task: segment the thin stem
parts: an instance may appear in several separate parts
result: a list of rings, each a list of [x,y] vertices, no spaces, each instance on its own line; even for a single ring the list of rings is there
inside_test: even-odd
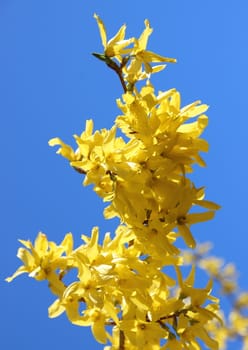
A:
[[[122,61],[119,66],[112,58],[107,56],[104,54],[92,53],[93,56],[105,62],[105,65],[106,63],[108,67],[115,71],[119,78],[124,91],[126,94],[127,90],[128,90],[122,74],[122,70],[126,65],[130,58],[129,56],[124,57],[123,56]]]
[[[120,330],[119,337],[119,350],[125,350],[125,336],[123,330]]]
[[[125,93],[127,92],[127,88],[125,82],[123,78],[122,73],[123,72],[119,71],[115,73],[119,74],[118,75],[122,86]]]
[[[108,66],[109,67],[113,70],[115,71],[119,78],[122,86],[125,93],[127,92],[127,89],[126,84],[122,75],[122,71],[123,65],[119,66],[112,60],[108,60],[110,61],[106,62]]]

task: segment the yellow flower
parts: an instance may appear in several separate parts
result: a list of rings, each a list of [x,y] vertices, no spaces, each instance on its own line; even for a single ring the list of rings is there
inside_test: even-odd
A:
[[[65,267],[70,266],[70,262],[65,259],[62,255],[66,252],[68,255],[71,253],[73,244],[73,239],[71,234],[67,234],[64,239],[58,247],[54,242],[48,242],[47,238],[45,234],[40,232],[37,237],[33,246],[30,241],[19,240],[24,246],[26,248],[19,248],[17,256],[21,259],[24,265],[18,268],[16,272],[10,277],[6,279],[9,283],[10,282],[19,275],[23,273],[28,273],[30,277],[32,277],[38,280],[42,280],[47,279],[50,274],[58,267]]]
[[[78,157],[73,150],[72,147],[64,143],[61,139],[57,138],[52,138],[54,139],[49,140],[49,142],[48,142],[50,146],[60,145],[61,146],[59,150],[56,153],[61,155],[71,161],[73,161],[77,160]]]
[[[105,201],[110,204],[104,211],[105,218],[119,217],[120,223],[113,236],[108,232],[100,245],[98,227],[93,227],[90,237],[82,234],[83,243],[74,250],[72,235],[68,233],[59,245],[48,240],[45,234],[39,233],[33,245],[30,241],[19,241],[25,246],[18,250],[18,256],[24,264],[6,281],[11,282],[19,274],[26,273],[37,280],[48,280],[50,290],[57,298],[49,308],[49,317],[54,318],[65,312],[70,322],[79,326],[90,326],[97,341],[101,343],[111,342],[104,350],[128,349],[133,350],[200,349],[202,343],[212,350],[218,349],[218,340],[224,345],[226,334],[237,334],[248,339],[247,319],[241,315],[248,295],[240,295],[230,316],[231,327],[221,334],[222,320],[218,313],[219,300],[212,295],[212,280],[210,279],[205,288],[195,288],[195,262],[219,279],[224,290],[230,294],[234,289],[235,268],[231,265],[222,268],[221,275],[215,265],[216,260],[209,261],[196,255],[205,251],[205,247],[188,257],[192,267],[187,277],[183,277],[181,265],[186,264],[177,245],[177,239],[181,236],[189,247],[195,248],[195,239],[190,230],[192,224],[212,219],[219,205],[205,199],[204,187],[196,188],[188,174],[192,172],[195,164],[206,166],[200,154],[208,151],[208,143],[200,138],[208,123],[208,117],[204,114],[209,107],[198,100],[182,108],[180,93],[174,89],[157,93],[149,80],[151,74],[162,70],[167,62],[177,62],[172,58],[163,57],[146,49],[152,30],[149,21],[145,20],[145,29],[139,38],[125,38],[126,25],[122,26],[112,38],[108,41],[104,22],[95,14],[104,50],[103,54],[92,54],[102,60],[118,74],[125,93],[117,103],[121,112],[110,129],[93,130],[93,120],[87,120],[84,131],[79,135],[74,135],[76,150],[58,138],[51,139],[48,145],[59,146],[57,152],[67,159],[72,167],[84,176],[84,185],[93,184],[94,191]],[[134,83],[147,78],[146,84],[139,89]],[[167,267],[176,269],[174,275],[167,274]],[[68,272],[72,269],[77,274],[75,280]],[[118,128],[124,133],[124,138],[118,136]],[[195,206],[203,208],[204,212],[195,210]],[[112,336],[107,332],[112,327]]]
[[[145,28],[143,32],[139,38],[134,40],[134,47],[130,54],[131,59],[132,58],[131,62],[128,67],[124,71],[125,75],[125,79],[129,82],[135,83],[135,81],[143,79],[146,75],[143,77],[142,67],[144,64],[145,73],[150,74],[159,71],[165,67],[164,65],[157,66],[155,70],[151,65],[151,63],[166,62],[175,63],[177,59],[162,56],[150,51],[146,50],[148,39],[152,32],[153,31],[148,20],[145,20]]]
[[[206,211],[208,212],[198,213],[187,214],[183,213],[179,213],[177,219],[177,225],[179,233],[190,248],[195,248],[196,244],[195,240],[190,230],[190,225],[206,221],[213,219],[214,215],[215,215],[214,211]]]
[[[231,310],[229,317],[231,329],[236,333],[242,336],[248,336],[248,317],[243,315],[239,312],[235,310],[233,310],[232,312]]]
[[[207,331],[203,328],[201,324],[195,324],[191,325],[181,334],[180,334],[182,341],[185,345],[188,344],[190,345],[192,349],[201,350],[202,348],[199,342],[195,339],[199,339],[205,343],[208,349],[214,350],[218,350],[219,348],[218,342],[215,339],[211,338]]]
[[[63,269],[65,272],[73,266],[72,259],[69,258],[73,247],[73,239],[71,234],[67,234],[59,246],[58,246],[53,242],[48,242],[46,235],[40,232],[35,241],[34,245],[29,241],[19,240],[26,248],[19,248],[17,256],[21,259],[24,265],[18,268],[16,272],[10,277],[5,280],[10,283],[16,277],[23,273],[28,273],[29,277],[32,277],[39,281],[48,279],[50,291],[57,296],[61,296],[66,288],[64,284],[61,280],[61,276],[57,272],[58,269]],[[67,257],[63,256],[65,253]]]
[[[93,307],[90,309],[84,311],[82,316],[79,314],[78,309],[79,307],[78,302],[73,300],[74,299],[69,298],[67,303],[64,301],[65,305],[66,313],[69,320],[74,324],[80,326],[91,326],[92,333],[98,342],[102,343],[106,343],[108,338],[110,339],[110,335],[105,328],[106,317],[105,313],[103,309],[97,307]]]
[[[134,82],[147,78],[150,74],[158,72],[165,68],[165,65],[158,65],[152,68],[151,63],[168,62],[176,62],[176,60],[172,58],[164,57],[153,52],[146,50],[148,39],[152,31],[148,20],[145,20],[145,29],[138,39],[134,38],[125,39],[126,26],[124,25],[121,27],[114,37],[109,40],[107,40],[106,28],[102,20],[98,15],[94,14],[94,17],[97,22],[104,50],[104,54],[100,54],[94,53],[93,55],[102,60],[110,67],[123,72],[124,78],[131,86],[130,90],[132,91]],[[120,66],[116,65],[115,61],[110,58],[113,58],[122,63]],[[128,47],[133,43],[134,47]],[[145,69],[143,72],[142,68],[143,64]],[[128,84],[127,89],[128,91],[129,89]]]
[[[127,49],[127,47],[135,40],[132,38],[124,40],[125,36],[126,25],[123,25],[119,30],[114,37],[107,41],[107,37],[105,25],[104,24],[100,17],[96,14],[94,14],[94,18],[96,19],[99,29],[105,56],[110,57],[115,57],[121,61],[120,57],[121,55],[125,55],[131,52],[131,48]]]
[[[236,308],[240,309],[243,308],[248,308],[248,292],[242,292],[238,297],[235,303]]]
[[[137,350],[148,349],[146,350],[153,349],[160,349],[159,345],[160,345],[160,338],[166,338],[168,333],[164,328],[162,328],[160,324],[156,322],[148,322],[140,320],[124,320],[120,322],[120,329],[124,331],[125,336],[131,344],[136,346]]]
[[[189,274],[185,280],[183,280],[181,272],[179,268],[175,267],[177,274],[181,297],[183,299],[189,297],[190,297],[192,306],[198,306],[202,305],[208,300],[215,301],[213,302],[218,302],[218,299],[214,297],[210,294],[212,290],[212,280],[210,280],[205,288],[195,288],[193,287],[195,279],[195,266],[193,265],[191,270]]]

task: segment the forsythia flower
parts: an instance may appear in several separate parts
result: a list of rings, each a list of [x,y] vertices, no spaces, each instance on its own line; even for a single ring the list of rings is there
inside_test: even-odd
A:
[[[120,57],[120,55],[126,54],[130,53],[131,49],[127,49],[126,47],[130,45],[134,40],[134,38],[129,38],[131,39],[124,40],[125,37],[126,25],[123,25],[119,30],[114,37],[107,41],[107,37],[105,25],[104,24],[100,17],[96,14],[94,14],[94,18],[96,19],[99,29],[103,47],[104,47],[104,54],[108,57]]]
[[[175,227],[188,246],[195,247],[195,242],[190,229],[191,224],[213,219],[214,211],[220,207],[212,202],[204,200],[204,188],[196,189],[193,183],[186,177],[186,173],[192,171],[192,165],[195,161],[204,166],[204,163],[198,153],[207,150],[207,143],[199,138],[206,125],[207,117],[201,113],[207,109],[207,105],[201,105],[197,102],[180,109],[180,95],[175,89],[166,93],[154,94],[154,89],[150,83],[143,88],[139,96],[128,93],[123,96],[124,102],[118,101],[118,105],[124,114],[116,118],[116,126],[109,130],[104,129],[93,133],[93,121],[87,121],[85,131],[79,136],[75,136],[78,147],[73,156],[68,157],[63,149],[69,147],[57,139],[50,140],[51,145],[59,144],[61,147],[59,152],[66,157],[74,168],[85,174],[84,185],[94,184],[94,189],[104,200],[112,203],[104,211],[106,219],[117,216],[136,232],[142,230],[144,236],[149,235],[153,232],[167,236]],[[115,137],[117,126],[131,139],[127,141],[120,137]],[[190,212],[191,207],[196,205],[210,210],[194,214]],[[189,123],[189,119],[201,114],[196,121]],[[77,156],[78,160],[74,160]]]
[[[166,339],[172,335],[171,326],[173,325],[176,335],[183,331],[184,342],[195,342],[195,337],[199,337],[198,327],[204,327],[205,322],[217,317],[214,310],[208,307],[204,309],[203,305],[206,300],[218,301],[210,295],[211,288],[210,284],[206,289],[194,289],[192,273],[183,283],[180,269],[176,268],[181,289],[179,298],[173,296],[176,285],[176,281],[168,277],[162,272],[157,260],[151,257],[147,259],[131,245],[126,248],[129,238],[124,235],[125,231],[116,235],[112,240],[107,234],[102,246],[98,244],[99,236],[98,228],[94,227],[91,237],[82,236],[84,243],[76,249],[72,250],[72,237],[68,234],[58,247],[54,242],[49,242],[44,234],[38,234],[34,246],[28,241],[22,241],[26,248],[18,255],[24,261],[24,268],[20,268],[18,271],[29,273],[29,276],[39,279],[48,279],[50,289],[58,298],[49,308],[49,317],[56,317],[65,311],[68,318],[73,324],[81,326],[91,326],[92,332],[95,337],[100,343],[104,343],[108,340],[112,341],[118,332],[124,332],[127,343],[135,349],[146,348],[159,349],[161,339]],[[78,271],[77,280],[67,285],[62,281],[72,267]],[[200,336],[207,343],[216,344],[204,331]],[[115,325],[115,336],[111,336],[106,329],[107,325]],[[199,323],[196,333],[193,332],[191,321]],[[186,301],[189,295],[192,299],[192,306]],[[17,276],[18,272],[6,280],[10,281]],[[176,261],[171,259],[171,265],[176,266]],[[38,257],[43,252],[44,261]],[[186,317],[183,326],[181,321],[182,317]],[[178,318],[178,327],[174,324]],[[192,335],[186,336],[186,331]]]
[[[163,65],[151,66],[151,63],[159,63],[164,62],[175,63],[177,59],[164,57],[153,52],[146,50],[148,39],[152,32],[153,31],[148,20],[145,20],[145,29],[138,39],[134,38],[125,39],[126,26],[124,25],[121,27],[114,37],[107,41],[107,37],[105,25],[99,16],[95,14],[94,17],[97,22],[104,50],[104,54],[93,53],[94,56],[104,61],[111,68],[117,71],[122,69],[123,79],[128,83],[127,90],[132,90],[134,85],[138,80],[142,80],[149,77],[153,73],[159,72],[166,67]],[[121,65],[119,66],[116,64],[115,59]]]
[[[232,295],[236,288],[234,267],[212,257],[208,259],[204,257],[210,246],[197,247],[192,225],[212,219],[219,206],[213,202],[205,199],[205,187],[196,187],[190,176],[196,165],[206,166],[200,152],[208,152],[208,144],[201,136],[208,123],[208,118],[205,114],[209,106],[197,101],[182,107],[180,93],[175,89],[157,92],[149,79],[152,74],[164,68],[164,64],[153,67],[154,63],[175,62],[175,59],[164,57],[147,50],[148,39],[152,32],[149,21],[145,20],[145,28],[139,38],[125,38],[125,25],[108,41],[105,26],[99,15],[95,14],[104,50],[103,54],[94,54],[116,72],[124,89],[124,93],[117,103],[120,113],[116,118],[112,128],[94,131],[94,120],[87,120],[84,132],[74,136],[76,144],[75,150],[57,137],[49,141],[50,146],[59,146],[57,152],[68,160],[72,168],[84,176],[83,185],[93,184],[94,191],[109,205],[103,210],[105,218],[119,217],[120,221],[113,238],[109,232],[105,234],[102,244],[99,243],[99,231],[97,227],[93,228],[90,237],[82,235],[82,244],[74,250],[72,234],[67,234],[59,246],[48,240],[45,234],[39,233],[34,243],[20,240],[24,247],[18,250],[18,256],[24,264],[6,281],[11,281],[20,274],[25,273],[38,280],[47,280],[50,288],[56,299],[49,308],[49,317],[54,318],[65,312],[70,322],[79,326],[89,326],[96,340],[106,345],[104,350],[139,350],[200,349],[203,343],[210,349],[216,350],[225,347],[227,337],[236,334],[244,338],[244,344],[248,342],[248,323],[244,312],[248,298],[246,294],[240,295],[229,317],[229,328],[223,326],[223,319],[219,307],[219,299],[212,295],[213,281],[217,279],[221,282],[222,290],[226,295]],[[195,287],[196,265],[209,271],[209,280],[204,288]],[[183,254],[178,243],[181,237],[187,246],[196,250]],[[183,265],[191,264],[191,270],[185,278]],[[70,270],[77,270],[77,279],[71,277]],[[136,83],[144,79],[146,83],[137,88]]]
[[[224,260],[209,255],[210,243],[203,243],[205,244],[198,245],[195,251],[187,251],[182,253],[185,264],[195,264],[205,271],[209,277],[217,282],[220,288],[220,293],[228,298],[229,302],[232,307],[225,316],[221,310],[217,315],[223,320],[223,325],[216,319],[206,325],[206,329],[211,336],[218,341],[219,349],[228,349],[228,341],[237,340],[242,340],[243,345],[242,350],[247,350],[248,328],[247,308],[248,302],[248,292],[239,292],[237,285],[237,272],[233,264],[225,264]]]
[[[149,76],[149,74],[160,71],[166,66],[164,65],[160,65],[155,67],[155,68],[151,66],[151,63],[158,62],[166,62],[175,63],[176,59],[172,58],[164,57],[153,52],[146,50],[148,39],[152,32],[153,31],[148,20],[145,20],[145,29],[141,35],[139,39],[134,39],[134,47],[130,54],[132,58],[130,65],[124,70],[125,74],[125,79],[129,82],[133,83],[137,81],[137,80],[141,80]],[[145,75],[142,69],[143,64],[144,65]]]
[[[66,269],[70,267],[70,260],[64,258],[63,254],[66,253],[69,255],[72,250],[73,244],[73,239],[71,234],[67,234],[64,239],[59,246],[52,242],[48,242],[47,238],[45,234],[40,232],[37,237],[33,246],[30,241],[19,240],[24,246],[26,248],[19,248],[17,256],[21,259],[24,265],[19,268],[12,277],[7,278],[7,281],[10,282],[19,275],[23,273],[28,273],[30,277],[32,277],[38,280],[42,280],[47,279],[50,274],[59,267]]]

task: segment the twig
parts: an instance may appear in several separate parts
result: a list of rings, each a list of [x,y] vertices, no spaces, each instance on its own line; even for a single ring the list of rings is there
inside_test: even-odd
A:
[[[120,330],[119,337],[119,350],[125,350],[125,336],[123,330]]]

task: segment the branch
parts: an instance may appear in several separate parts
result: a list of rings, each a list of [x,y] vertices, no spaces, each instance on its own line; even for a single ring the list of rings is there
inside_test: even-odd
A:
[[[109,57],[104,54],[92,53],[93,56],[105,62],[109,68],[110,68],[115,71],[119,78],[122,86],[125,93],[127,92],[127,87],[122,75],[122,69],[126,64],[128,61],[128,59],[123,59],[123,61],[120,66],[113,60]]]
[[[125,350],[125,336],[123,330],[120,330],[119,337],[119,350]]]

